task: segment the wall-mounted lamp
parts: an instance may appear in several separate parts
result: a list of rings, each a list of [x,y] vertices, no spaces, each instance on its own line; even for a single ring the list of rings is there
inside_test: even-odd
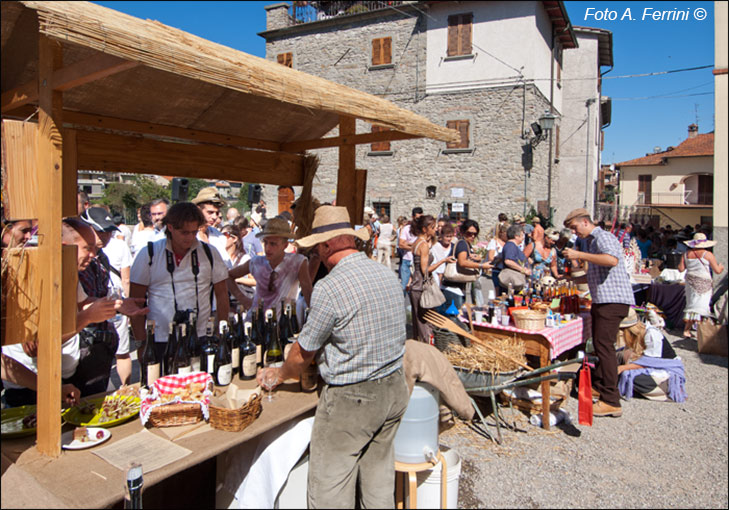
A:
[[[532,147],[536,147],[540,142],[546,140],[550,132],[554,127],[555,121],[557,117],[549,111],[545,111],[538,120],[538,122],[531,123],[531,129],[534,136],[530,136],[528,132],[525,132],[524,137],[527,138]]]
[[[436,186],[426,186],[426,198],[436,198]]]

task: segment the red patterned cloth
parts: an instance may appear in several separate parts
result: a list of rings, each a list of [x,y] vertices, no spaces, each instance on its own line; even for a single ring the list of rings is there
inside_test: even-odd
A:
[[[165,376],[158,379],[154,382],[152,390],[142,401],[140,407],[140,418],[143,425],[147,422],[151,410],[157,406],[180,403],[191,403],[200,405],[205,419],[209,420],[209,407],[210,397],[212,394],[213,380],[211,374],[204,372],[196,372],[183,375],[178,374]],[[184,388],[193,383],[204,384],[203,397],[202,401],[189,401],[181,400],[178,396],[173,400],[168,402],[152,404],[159,396],[173,394],[176,389]]]

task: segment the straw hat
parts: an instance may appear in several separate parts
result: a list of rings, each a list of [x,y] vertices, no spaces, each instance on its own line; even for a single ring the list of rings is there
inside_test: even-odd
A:
[[[204,203],[212,203],[219,207],[223,207],[225,204],[225,202],[217,191],[215,187],[207,187],[201,189],[196,197],[191,202],[197,205]]]
[[[718,242],[711,240],[707,240],[705,234],[701,233],[695,233],[692,240],[683,241],[688,247],[696,249],[701,248],[709,248],[715,246]]]
[[[514,223],[525,223],[525,221],[526,221],[524,217],[520,215],[516,215],[514,219]]]
[[[536,216],[532,218],[532,222],[535,223],[541,223],[541,219],[537,216]]]
[[[623,329],[631,327],[638,323],[638,318],[637,314],[631,306],[628,316],[624,318],[621,322],[619,328]]]
[[[267,221],[262,231],[256,234],[256,237],[260,238],[273,237],[279,237],[287,239],[292,238],[291,227],[286,219],[279,217],[274,217]]]
[[[556,230],[553,228],[549,228],[545,231],[544,235],[553,241],[558,241],[560,237],[560,233]]]
[[[368,230],[364,228],[357,230],[352,229],[347,208],[334,206],[322,206],[316,209],[311,231],[311,235],[307,236],[296,241],[296,245],[301,248],[307,248],[328,241],[333,238],[342,235],[352,235],[364,241],[369,240],[369,234]]]

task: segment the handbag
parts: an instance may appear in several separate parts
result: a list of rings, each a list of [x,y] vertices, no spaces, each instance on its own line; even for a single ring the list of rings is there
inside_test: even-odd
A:
[[[453,282],[462,283],[475,281],[478,277],[480,273],[480,270],[460,267],[457,262],[452,263],[446,263],[444,274],[444,279]]]
[[[702,354],[711,354],[725,357],[729,357],[729,351],[727,335],[727,325],[717,324],[711,319],[707,319],[698,323],[697,328],[697,334],[698,352]]]
[[[423,290],[419,302],[421,308],[428,309],[436,308],[445,302],[446,299],[441,290],[437,280],[431,273],[424,281]]]
[[[583,366],[579,374],[578,405],[578,421],[580,425],[592,426],[593,418],[593,410],[592,391],[590,367],[586,360],[583,360]]]
[[[499,282],[502,287],[507,288],[510,283],[515,290],[519,290],[523,289],[526,285],[526,276],[522,273],[506,266],[499,274]]]

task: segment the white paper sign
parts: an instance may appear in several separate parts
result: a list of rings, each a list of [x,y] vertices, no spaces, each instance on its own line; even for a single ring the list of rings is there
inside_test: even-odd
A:
[[[464,189],[462,188],[451,188],[451,197],[456,198],[462,198],[464,195]]]
[[[462,203],[452,203],[451,206],[451,211],[454,212],[464,212],[464,204]]]

